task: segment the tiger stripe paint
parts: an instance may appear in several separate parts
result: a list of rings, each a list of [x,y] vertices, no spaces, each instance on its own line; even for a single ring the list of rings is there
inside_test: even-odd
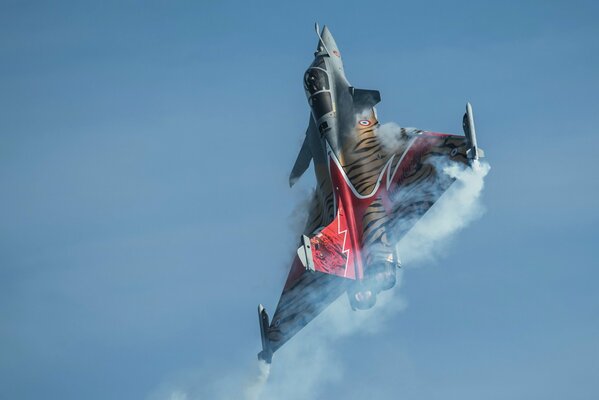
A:
[[[468,154],[482,154],[472,150],[472,142],[467,137],[426,131],[413,128],[397,128],[391,137],[383,133],[374,107],[380,100],[380,92],[353,88],[347,81],[338,47],[325,26],[318,34],[318,44],[314,60],[304,75],[304,87],[311,110],[311,116],[305,139],[290,177],[290,185],[299,179],[312,160],[316,177],[316,185],[309,207],[309,213],[302,234],[308,238],[300,241],[299,246],[312,246],[294,256],[290,270],[270,325],[265,330],[262,342],[268,344],[259,357],[269,360],[277,350],[332,302],[346,291],[352,303],[352,294],[366,290],[375,291],[388,290],[395,282],[395,267],[400,265],[395,245],[430,208],[454,181],[441,171],[450,162],[469,165]],[[382,265],[392,277],[390,286],[375,286],[374,280]],[[299,254],[312,255],[311,263],[300,259]]]

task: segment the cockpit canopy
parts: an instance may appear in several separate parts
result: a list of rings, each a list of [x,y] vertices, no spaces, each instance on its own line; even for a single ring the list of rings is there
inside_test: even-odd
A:
[[[319,68],[311,68],[306,71],[304,78],[304,87],[307,92],[311,95],[319,91],[326,90],[330,89],[329,83],[328,76],[327,72]]]

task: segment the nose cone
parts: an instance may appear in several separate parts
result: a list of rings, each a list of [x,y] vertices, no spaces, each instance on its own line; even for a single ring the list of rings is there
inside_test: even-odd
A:
[[[335,41],[330,31],[327,26],[324,26],[321,35],[323,41],[326,47],[330,53],[336,53],[334,52],[338,53],[333,55],[338,55],[339,51],[339,50]]]
[[[320,34],[318,49],[319,52],[324,45],[324,51],[328,52],[329,56],[334,57],[340,57],[340,53],[337,45],[330,31],[327,26],[324,26]]]

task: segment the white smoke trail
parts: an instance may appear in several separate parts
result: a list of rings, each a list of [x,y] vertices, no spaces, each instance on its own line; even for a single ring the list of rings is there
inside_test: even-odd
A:
[[[409,264],[417,261],[432,260],[445,251],[453,235],[481,216],[484,212],[480,196],[484,187],[484,180],[490,169],[490,165],[484,162],[474,161],[470,168],[462,164],[448,162],[442,159],[433,159],[437,173],[441,175],[438,179],[456,179],[453,184],[432,207],[401,240],[396,246],[404,264]],[[417,128],[403,128],[403,134],[401,126],[392,122],[380,125],[377,129],[377,136],[383,146],[390,152],[395,152],[405,146],[411,132],[418,132]],[[409,201],[409,198],[401,198],[397,201]]]
[[[175,390],[175,391],[171,393],[168,399],[171,400],[188,400],[188,397],[186,393],[181,391]]]
[[[381,124],[376,129],[376,135],[383,147],[390,153],[397,152],[402,146],[406,144],[406,135],[422,132],[416,128],[408,127],[402,128],[397,124],[393,122],[389,123]]]
[[[372,309],[365,312],[355,312],[350,309],[347,299],[343,295],[276,354],[274,363],[278,373],[274,374],[271,381],[267,383],[262,400],[318,398],[326,384],[342,380],[343,374],[343,365],[337,360],[334,350],[334,343],[343,337],[351,335],[375,333],[384,327],[386,321],[405,307],[405,303],[395,290],[380,293],[377,305]],[[447,249],[445,245],[457,232],[482,215],[484,209],[482,205],[480,196],[484,186],[484,179],[490,168],[489,164],[476,161],[469,167],[456,163],[447,163],[438,159],[432,160],[441,179],[456,180],[428,212],[397,245],[405,265],[418,260],[427,260],[441,254]],[[405,144],[398,125],[394,124],[383,125],[384,145],[395,150]],[[402,282],[399,275],[397,287]],[[416,129],[406,127],[407,131]]]
[[[375,333],[385,326],[385,322],[406,306],[397,289],[380,293],[376,306],[372,310],[355,312],[351,310],[346,297],[342,296],[277,352],[273,361],[273,370],[267,363],[259,362],[251,369],[253,375],[244,378],[240,371],[229,371],[226,378],[218,380],[202,375],[192,377],[194,384],[189,384],[190,378],[156,393],[148,400],[199,400],[203,399],[220,400],[300,400],[320,397],[326,385],[341,381],[343,374],[343,366],[336,356],[335,344],[339,339],[350,335]],[[434,259],[445,251],[447,242],[458,232],[483,214],[484,209],[481,203],[481,193],[484,187],[484,179],[491,168],[487,163],[474,162],[471,168],[455,163],[435,164],[437,172],[447,179],[456,179],[453,184],[397,245],[404,266],[417,261]],[[385,124],[378,129],[385,146],[396,148],[402,145],[398,126],[394,124]],[[398,274],[397,287],[400,287],[402,274]]]
[[[393,152],[400,147],[403,142],[400,132],[400,126],[393,122],[381,124],[377,127],[377,137],[381,143],[388,151]]]
[[[258,375],[254,377],[245,385],[244,390],[244,400],[259,400],[260,396],[269,377],[271,365],[259,359],[257,367]]]
[[[490,169],[490,165],[485,162],[474,161],[471,168],[455,163],[448,164],[442,167],[442,173],[456,180],[453,184],[424,216],[416,224],[398,244],[398,250],[404,264],[409,264],[418,261],[427,260],[433,260],[447,249],[453,235],[481,216],[485,212],[480,198],[484,185],[484,180]]]
[[[261,395],[270,373],[270,365],[256,359],[253,363],[245,368],[227,368],[226,372],[212,364],[197,369],[182,371],[168,379],[148,396],[146,400],[202,400],[206,399],[217,400],[259,400],[263,398]]]

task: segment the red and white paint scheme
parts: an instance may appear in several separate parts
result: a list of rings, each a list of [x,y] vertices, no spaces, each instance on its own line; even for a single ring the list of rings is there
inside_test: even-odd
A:
[[[263,350],[259,354],[259,358],[269,362],[276,351],[338,297],[346,293],[351,309],[364,310],[375,306],[378,293],[392,288],[396,281],[396,270],[400,266],[396,244],[429,209],[450,186],[453,180],[442,173],[443,166],[454,162],[467,167],[484,154],[477,146],[472,110],[469,104],[463,119],[465,136],[430,132],[413,128],[392,128],[393,132],[382,133],[374,106],[381,100],[378,90],[357,89],[348,83],[338,47],[329,30],[317,28],[318,43],[314,59],[304,75],[304,88],[310,108],[309,122],[305,137],[289,179],[291,187],[313,163],[316,179],[316,185],[307,220],[283,290],[271,322],[263,306],[258,307]]]

